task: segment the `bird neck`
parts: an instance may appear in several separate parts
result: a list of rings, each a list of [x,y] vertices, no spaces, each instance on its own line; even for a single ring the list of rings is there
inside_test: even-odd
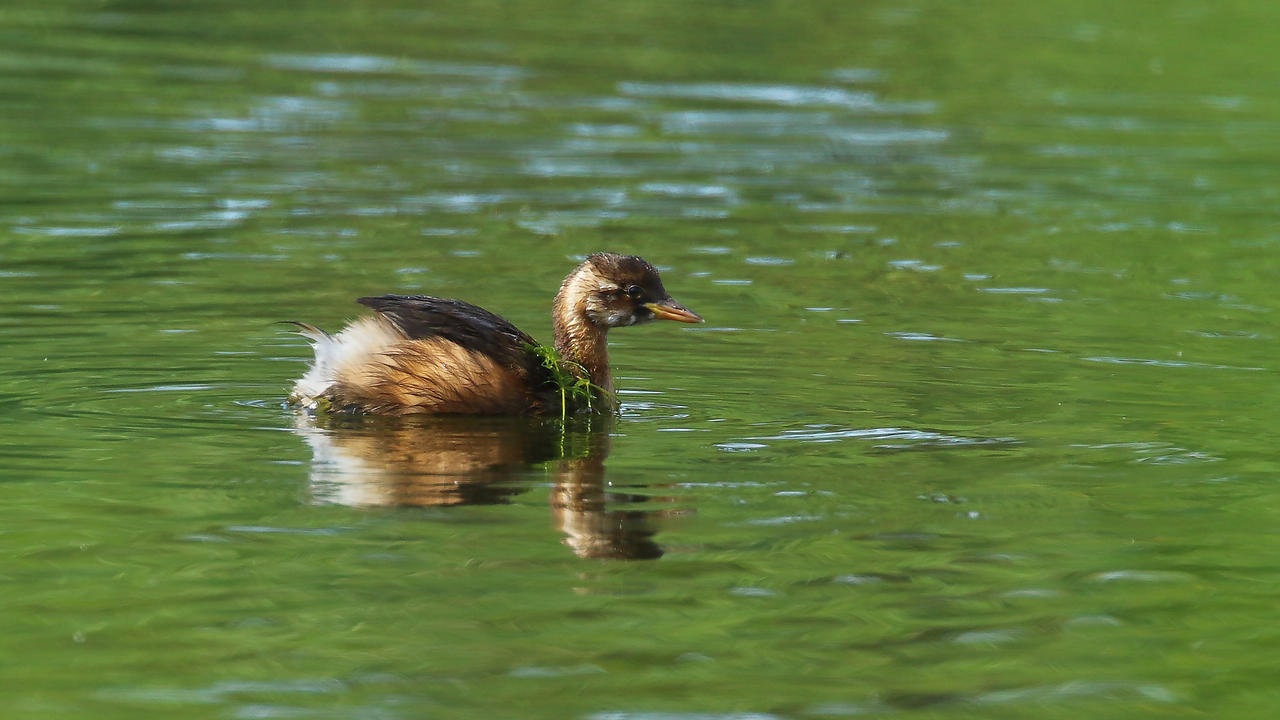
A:
[[[607,347],[607,328],[598,325],[589,318],[586,311],[587,286],[590,280],[576,273],[566,279],[555,299],[553,310],[554,341],[556,350],[562,360],[582,367],[589,382],[611,394],[613,390]]]
[[[586,379],[594,385],[612,393],[613,389],[607,349],[606,330],[597,327],[584,317],[579,320],[573,317],[567,319],[557,316],[554,323],[555,348],[561,360],[581,366],[586,374]]]

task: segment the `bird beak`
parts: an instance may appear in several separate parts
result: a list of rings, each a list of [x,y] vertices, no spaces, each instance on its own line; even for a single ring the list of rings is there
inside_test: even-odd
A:
[[[703,323],[703,318],[673,300],[669,298],[660,302],[645,303],[644,307],[653,313],[656,318],[686,323]]]

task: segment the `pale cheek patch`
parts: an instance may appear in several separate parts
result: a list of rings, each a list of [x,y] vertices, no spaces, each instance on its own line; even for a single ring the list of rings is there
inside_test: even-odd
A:
[[[599,307],[588,309],[587,314],[596,324],[606,327],[616,327],[632,325],[636,323],[636,316],[631,311]]]

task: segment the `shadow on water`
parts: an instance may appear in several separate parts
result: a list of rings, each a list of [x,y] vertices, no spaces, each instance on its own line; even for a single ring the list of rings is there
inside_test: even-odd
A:
[[[549,471],[554,482],[549,500],[553,524],[564,533],[563,542],[582,558],[651,559],[662,557],[663,551],[655,541],[655,519],[673,514],[673,510],[637,510],[634,504],[671,499],[642,494],[606,491],[606,465],[615,418],[610,417],[562,423],[522,418],[433,417],[421,418],[313,417],[298,413],[293,430],[312,448],[310,484],[313,500],[356,507],[427,507],[506,504],[511,498],[529,490],[528,478],[540,465]]]

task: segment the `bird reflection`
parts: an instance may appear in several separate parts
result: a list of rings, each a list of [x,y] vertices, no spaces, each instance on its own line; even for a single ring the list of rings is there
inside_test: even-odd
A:
[[[605,491],[605,460],[609,452],[613,418],[592,417],[589,428],[525,418],[428,417],[420,418],[317,417],[299,414],[293,430],[313,449],[310,484],[313,500],[359,507],[413,507],[500,504],[529,489],[529,480],[542,477],[540,466],[550,469],[554,482],[550,497],[552,523],[565,534],[563,542],[582,558],[653,559],[664,553],[655,540],[654,519],[672,512],[636,509],[641,502],[672,500],[648,495]],[[623,502],[627,509],[610,509]]]
[[[583,434],[573,437],[584,446],[581,451],[565,453],[556,463],[556,481],[551,497],[552,514],[558,528],[565,533],[564,541],[579,557],[630,559],[652,559],[661,557],[663,551],[652,538],[656,534],[651,521],[654,516],[669,516],[673,510],[608,510],[607,503],[625,503],[632,504],[654,501],[672,502],[674,498],[661,498],[640,494],[604,492],[605,461],[609,451],[610,436],[607,430]]]

